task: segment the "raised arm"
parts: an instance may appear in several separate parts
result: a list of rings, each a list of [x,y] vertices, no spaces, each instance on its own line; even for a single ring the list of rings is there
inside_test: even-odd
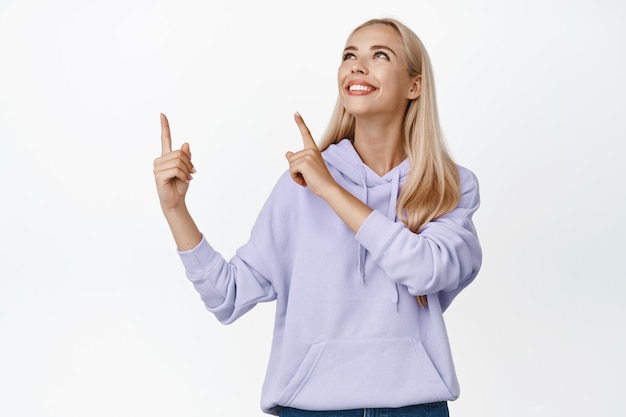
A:
[[[324,200],[353,232],[357,233],[363,223],[371,213],[372,209],[341,187],[332,177],[325,164],[320,151],[300,114],[296,113],[294,117],[302,136],[303,144],[303,149],[297,152],[287,152],[286,157],[290,165],[289,169],[292,179],[301,186],[307,187],[315,194]]]
[[[182,251],[191,249],[199,244],[202,237],[185,204],[185,197],[195,169],[191,161],[190,144],[184,143],[179,150],[172,151],[172,144],[169,123],[166,115],[160,114],[161,126],[161,139],[162,151],[161,156],[154,160],[154,174],[161,207],[176,243],[178,250]]]

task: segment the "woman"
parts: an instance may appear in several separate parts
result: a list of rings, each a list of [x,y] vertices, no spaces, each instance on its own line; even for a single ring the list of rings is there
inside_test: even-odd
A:
[[[437,116],[432,71],[426,51],[414,32],[394,19],[374,19],[359,26],[350,34],[338,72],[339,99],[320,149],[298,113],[294,116],[303,138],[303,150],[285,154],[290,168],[278,181],[258,217],[249,239],[229,262],[213,249],[197,228],[183,200],[194,170],[188,144],[172,152],[168,121],[162,114],[162,156],[155,160],[154,170],[161,206],[173,234],[186,272],[208,309],[223,323],[231,323],[260,302],[276,301],[276,317],[271,353],[262,394],[262,408],[266,413],[284,416],[448,416],[447,401],[458,398],[459,389],[442,314],[454,297],[474,279],[481,265],[481,250],[471,218],[479,204],[478,182],[472,172],[455,164],[445,149]]]

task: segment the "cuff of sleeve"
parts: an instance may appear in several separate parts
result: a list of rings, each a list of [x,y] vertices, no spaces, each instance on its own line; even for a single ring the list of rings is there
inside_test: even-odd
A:
[[[378,211],[374,210],[365,220],[355,235],[355,239],[374,256],[378,253],[380,249],[392,233],[394,228],[390,227],[390,223],[397,224]]]
[[[189,250],[183,251],[177,251],[185,269],[187,275],[190,280],[201,277],[214,267],[215,263],[220,259],[219,253],[215,251],[202,234],[202,238],[198,245]]]

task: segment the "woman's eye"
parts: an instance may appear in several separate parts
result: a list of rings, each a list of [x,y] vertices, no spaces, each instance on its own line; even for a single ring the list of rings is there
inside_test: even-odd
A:
[[[390,59],[387,53],[380,51],[379,51],[374,54],[375,59],[376,58]]]
[[[355,59],[355,55],[349,52],[345,53],[344,52],[343,58],[344,62],[346,60],[352,59]]]

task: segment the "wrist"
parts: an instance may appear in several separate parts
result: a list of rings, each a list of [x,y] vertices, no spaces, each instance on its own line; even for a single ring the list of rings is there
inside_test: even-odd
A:
[[[180,217],[178,216],[184,215],[188,213],[188,210],[184,201],[183,202],[178,204],[174,206],[168,206],[161,204],[161,208],[163,213],[166,217],[172,216],[173,217]]]
[[[352,194],[337,184],[336,187],[329,187],[322,197],[326,202],[355,234],[356,234],[362,224],[372,211],[372,209]]]
[[[333,182],[326,187],[319,193],[319,197],[326,201],[329,205],[331,201],[341,198],[344,193],[347,193],[347,191],[337,183],[333,181]]]
[[[201,240],[202,236],[194,221],[185,205],[174,208],[162,209],[176,243],[178,250],[183,251],[193,249]]]

